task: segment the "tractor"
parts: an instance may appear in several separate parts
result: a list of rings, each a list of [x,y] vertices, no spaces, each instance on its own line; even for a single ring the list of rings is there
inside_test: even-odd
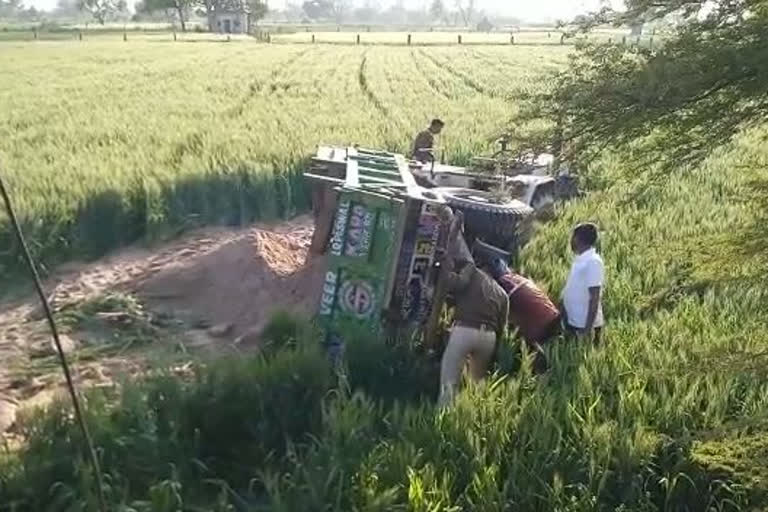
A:
[[[555,202],[556,180],[548,174],[549,166],[545,164],[526,168],[535,172],[514,174],[490,172],[434,163],[422,164],[410,161],[400,154],[357,147],[320,146],[304,174],[311,184],[315,230],[310,250],[311,257],[327,257],[325,278],[318,314],[329,347],[341,347],[346,334],[361,326],[421,332],[427,340],[433,338],[445,293],[441,289],[441,257],[448,252],[472,259],[471,247],[491,247],[514,258],[529,236],[531,222],[537,215],[549,211]]]

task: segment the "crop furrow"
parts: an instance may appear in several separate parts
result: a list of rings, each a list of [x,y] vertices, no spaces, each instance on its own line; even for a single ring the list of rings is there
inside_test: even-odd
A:
[[[366,76],[367,56],[368,51],[366,50],[363,54],[358,71],[358,81],[361,89],[364,95],[375,107],[379,111],[386,116],[390,114],[389,110],[377,96],[370,87]]]
[[[495,97],[495,94],[491,91],[489,91],[473,80],[469,76],[458,70],[452,67],[448,64],[437,59],[422,49],[421,48],[420,54],[438,67],[445,69],[448,73],[461,81],[469,88],[485,96],[491,97]]]
[[[228,115],[241,116],[245,111],[245,109],[249,102],[267,89],[267,86],[271,84],[271,88],[268,92],[274,92],[275,88],[274,84],[284,72],[308,53],[314,49],[306,48],[289,58],[285,62],[275,65],[270,74],[268,79],[264,80],[257,75],[248,85],[245,95],[232,107],[227,112]]]
[[[452,95],[450,95],[442,90],[437,81],[435,80],[433,75],[429,73],[421,73],[423,77],[428,84],[431,90],[435,92],[437,95],[441,96],[446,99],[451,99]],[[418,70],[418,66],[413,49],[410,53],[410,56],[413,63],[413,67]]]

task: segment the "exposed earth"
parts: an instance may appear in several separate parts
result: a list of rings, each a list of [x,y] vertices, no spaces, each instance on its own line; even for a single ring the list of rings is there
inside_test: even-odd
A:
[[[122,376],[145,373],[161,360],[170,362],[179,371],[187,370],[196,356],[258,350],[260,333],[274,312],[283,311],[299,314],[311,314],[318,303],[324,265],[320,259],[307,260],[313,229],[311,217],[303,216],[281,224],[259,225],[244,229],[207,228],[195,231],[172,243],[151,249],[134,247],[123,249],[94,263],[73,263],[61,267],[43,283],[63,334],[63,344],[74,370],[76,382],[82,386],[110,386]],[[46,403],[63,390],[64,379],[51,343],[50,333],[36,297],[30,294],[23,299],[0,303],[0,433],[11,436],[17,411]]]

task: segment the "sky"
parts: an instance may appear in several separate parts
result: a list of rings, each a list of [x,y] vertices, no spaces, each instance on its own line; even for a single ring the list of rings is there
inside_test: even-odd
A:
[[[560,18],[567,19],[577,15],[595,10],[599,7],[600,0],[475,0],[478,8],[494,14],[507,14],[526,21],[537,21]],[[26,4],[40,9],[49,10],[55,7],[57,0],[27,0]],[[271,8],[279,9],[284,6],[286,2],[301,3],[301,0],[267,0]],[[430,4],[431,0],[401,0],[405,5],[419,7]],[[393,3],[397,0],[382,0],[378,2],[385,6]],[[453,0],[444,0],[445,4],[449,6],[453,4]],[[357,0],[356,3],[362,3],[362,0]],[[129,4],[135,3],[129,0]],[[617,2],[620,0],[611,0]]]

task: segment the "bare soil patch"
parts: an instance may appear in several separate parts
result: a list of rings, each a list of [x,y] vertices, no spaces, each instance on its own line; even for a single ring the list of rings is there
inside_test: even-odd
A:
[[[141,349],[119,348],[100,358],[98,351],[85,352],[102,338],[108,343],[110,325],[118,329],[136,319],[121,312],[98,313],[96,320],[108,328],[91,331],[83,329],[65,333],[77,346],[69,356],[75,370],[76,380],[84,386],[112,385],[118,376],[140,374],[156,362],[158,349],[186,354],[190,350],[207,355],[258,348],[257,337],[276,310],[311,315],[318,303],[324,265],[321,258],[306,261],[314,227],[310,216],[302,216],[291,221],[242,229],[208,228],[195,231],[174,242],[153,248],[129,247],[93,263],[73,263],[62,267],[43,284],[53,308],[62,314],[106,294],[117,293],[136,298],[157,330],[157,337]],[[50,336],[35,296],[0,304],[0,400],[4,402],[3,425],[9,422],[9,410],[46,403],[62,389],[63,380],[52,352],[40,359],[50,341]]]

